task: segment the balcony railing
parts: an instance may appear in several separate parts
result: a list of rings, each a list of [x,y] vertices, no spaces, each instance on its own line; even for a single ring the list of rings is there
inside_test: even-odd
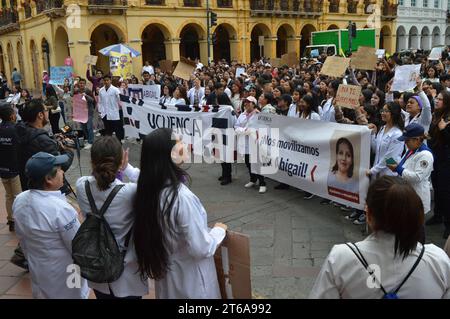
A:
[[[64,1],[62,0],[36,0],[36,6],[37,14],[44,13],[48,16],[54,18],[58,17],[65,16]]]
[[[2,34],[14,31],[19,30],[19,24],[18,13],[16,9],[13,10],[9,9],[5,9],[0,15],[0,34]]]
[[[165,5],[165,0],[146,0],[146,5]]]
[[[322,7],[320,6],[318,1],[308,0],[251,0],[250,4],[251,12],[251,16],[259,16],[257,15],[270,16],[276,15],[283,16],[302,16],[317,17],[322,14]]]
[[[199,0],[184,0],[184,6],[187,7],[200,7],[201,5],[201,1]]]
[[[385,1],[382,12],[382,20],[395,20],[397,17],[398,4],[390,4]]]
[[[232,8],[233,6],[233,1],[231,0],[217,0],[217,7],[222,8]]]
[[[94,14],[124,14],[128,8],[128,0],[89,0],[88,7],[89,13]]]

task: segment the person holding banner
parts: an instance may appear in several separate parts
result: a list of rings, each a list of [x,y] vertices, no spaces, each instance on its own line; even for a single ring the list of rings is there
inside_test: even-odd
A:
[[[201,86],[201,82],[199,78],[195,78],[194,81],[194,86],[188,91],[187,96],[188,99],[191,105],[195,106],[199,106],[202,99],[205,93],[205,89]]]

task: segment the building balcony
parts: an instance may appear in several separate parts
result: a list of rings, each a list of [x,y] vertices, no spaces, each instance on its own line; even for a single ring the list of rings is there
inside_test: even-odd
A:
[[[217,7],[220,8],[232,8],[233,6],[233,1],[231,0],[217,0]]]
[[[322,15],[322,7],[318,5],[318,1],[306,0],[251,0],[250,4],[251,12],[251,16],[269,16],[292,17],[297,17],[316,18]]]
[[[165,0],[146,0],[145,3],[147,5],[160,6],[164,6],[165,4]]]
[[[37,14],[41,14],[41,13],[45,14],[51,18],[64,17],[66,13],[65,10],[64,5],[64,1],[62,0],[37,0],[36,3],[36,10]],[[27,10],[26,12],[26,18],[27,16]],[[31,17],[31,13],[30,11],[30,15]]]
[[[4,10],[0,15],[0,34],[5,34],[10,32],[19,30],[19,22],[17,10],[13,10],[7,9],[9,10]]]
[[[89,0],[88,5],[88,10],[90,14],[103,14],[107,15],[114,14],[123,14],[127,11],[128,7],[128,0]]]
[[[187,7],[201,7],[201,1],[199,0],[184,0],[184,6]]]
[[[397,17],[398,4],[389,4],[387,0],[384,0],[382,12],[382,20],[388,21],[392,21],[396,19]]]

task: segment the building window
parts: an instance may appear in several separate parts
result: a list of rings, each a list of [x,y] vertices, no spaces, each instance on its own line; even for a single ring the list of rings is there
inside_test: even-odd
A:
[[[339,0],[330,0],[329,11],[331,13],[338,13],[339,11]]]
[[[217,7],[222,8],[229,8],[233,7],[233,1],[231,0],[217,0]]]
[[[411,7],[416,7],[416,0],[411,0]]]
[[[165,4],[164,2],[166,1],[162,0],[146,0],[146,5],[163,5]]]
[[[404,4],[404,0],[399,0],[398,4],[401,6],[405,5]]]
[[[426,8],[428,7],[428,0],[423,0],[423,7]]]
[[[434,8],[439,8],[440,6],[440,1],[438,0],[434,0]]]
[[[187,7],[198,7],[202,6],[200,4],[200,0],[184,0],[184,6]]]

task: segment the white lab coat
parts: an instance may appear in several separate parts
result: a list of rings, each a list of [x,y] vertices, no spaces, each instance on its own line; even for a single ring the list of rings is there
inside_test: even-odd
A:
[[[237,150],[239,154],[243,155],[250,154],[250,148],[249,144],[250,142],[249,135],[251,131],[247,130],[250,120],[257,114],[256,110],[248,115],[247,111],[240,114],[234,126],[237,137]]]
[[[328,99],[322,107],[319,107],[319,114],[321,118],[322,121],[331,122],[336,122],[335,117],[335,110],[333,105],[332,104],[333,99],[331,98],[329,99]]]
[[[195,87],[194,87],[190,89],[187,94],[188,100],[189,100],[191,105],[194,105],[196,91],[197,91]],[[201,87],[198,90],[198,102],[200,106],[200,104],[202,99],[205,93],[205,88]]]
[[[289,110],[287,115],[288,117],[292,117],[299,118],[300,114],[301,113],[297,112],[297,105],[294,103],[290,105]]]
[[[370,170],[372,176],[376,177],[380,177],[385,175],[392,176],[396,176],[397,174],[392,172],[386,165],[386,159],[392,158],[398,163],[400,162],[403,150],[404,150],[404,142],[398,141],[398,138],[403,135],[402,131],[398,127],[394,127],[390,129],[386,134],[385,131],[385,126],[383,126],[376,136],[372,133],[371,140],[371,146],[372,150],[375,154],[375,158],[374,165]]]
[[[28,190],[18,195],[13,205],[13,214],[15,221],[15,230],[25,256],[28,262],[30,271],[33,297],[41,299],[45,298],[54,299],[87,299],[89,295],[87,281],[76,274],[75,269],[70,267],[73,263],[72,255],[72,241],[80,226],[77,212],[66,200],[65,196],[59,191]],[[73,284],[76,288],[71,288],[67,283]],[[78,289],[76,286],[79,279]]]
[[[379,299],[383,297],[383,291],[379,288],[369,288],[368,283],[372,284],[372,279],[355,255],[345,244],[334,246],[324,263],[309,297],[311,299]],[[444,251],[433,244],[425,245],[425,251],[421,261],[410,277],[405,283],[397,294],[400,299],[450,299],[450,260]],[[356,243],[362,254],[369,264],[379,266],[378,278],[385,289],[389,292],[397,288],[411,269],[419,256],[423,246],[419,242],[416,249],[405,259],[398,255],[394,258],[394,250],[395,236],[380,231],[372,234],[363,241]]]
[[[414,189],[421,199],[423,203],[424,209],[425,214],[429,213],[431,209],[431,189],[429,180],[433,169],[434,158],[431,152],[427,150],[419,150],[407,159],[403,165],[403,170],[399,175],[410,184]]]
[[[414,123],[420,124],[424,129],[425,133],[427,133],[431,124],[432,118],[431,105],[428,98],[424,92],[420,92],[419,95],[421,99],[423,104],[423,108],[419,114],[414,117],[415,118],[410,119],[410,115],[406,111],[402,110],[402,113],[405,119],[405,127],[406,127],[411,124]]]
[[[120,97],[120,90],[112,85],[107,91],[105,87],[101,88],[99,92],[98,103],[98,109],[101,116],[103,119],[106,115],[108,121],[116,120],[120,120],[119,107]]]
[[[85,215],[91,210],[85,190],[85,180],[89,181],[92,194],[97,206],[99,210],[112,190],[117,185],[124,185],[114,198],[104,216],[110,227],[121,250],[125,250],[125,244],[126,236],[129,232],[134,222],[133,213],[133,200],[137,187],[135,183],[124,183],[117,179],[114,181],[106,191],[100,191],[94,177],[88,176],[79,178],[76,185],[78,203],[82,213]],[[138,269],[137,259],[134,247],[133,237],[131,237],[128,246],[124,262],[124,270],[121,276],[115,281],[109,284],[102,284],[89,282],[90,287],[105,294],[110,294],[110,288],[116,297],[139,296],[143,296],[148,294],[148,288],[147,281],[142,281]],[[129,177],[126,170],[124,173]]]
[[[303,114],[304,113],[300,114],[300,118],[302,119],[309,120],[315,120],[320,121],[321,119],[319,114],[313,111],[308,115],[309,116],[305,118],[304,119]]]

